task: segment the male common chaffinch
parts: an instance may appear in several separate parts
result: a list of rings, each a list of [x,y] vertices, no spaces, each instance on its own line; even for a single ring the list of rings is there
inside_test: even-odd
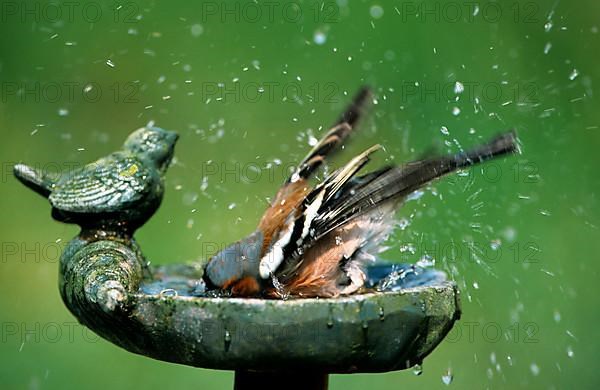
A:
[[[349,161],[346,165],[332,173],[314,187],[307,180],[344,142],[364,112],[371,95],[369,88],[362,88],[340,118],[302,161],[280,189],[260,220],[256,231],[213,256],[207,263],[204,276],[207,286],[227,291],[233,296],[259,296],[284,298],[288,296],[315,297],[333,297],[354,293],[364,285],[366,277],[365,266],[373,262],[383,243],[396,225],[395,212],[407,196],[435,179],[455,171],[495,157],[519,151],[514,131],[501,134],[488,143],[467,151],[452,155],[427,158],[397,166],[389,166],[358,176],[358,172],[369,162],[370,155],[380,149],[381,145],[374,145]]]

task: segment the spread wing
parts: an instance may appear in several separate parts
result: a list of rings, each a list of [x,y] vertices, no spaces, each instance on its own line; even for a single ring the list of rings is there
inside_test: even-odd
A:
[[[117,212],[143,201],[147,196],[160,181],[157,174],[147,167],[137,157],[120,153],[114,153],[82,168],[62,178],[55,187],[49,197],[52,206],[62,211],[78,213],[94,213]]]
[[[510,132],[494,138],[491,142],[458,154],[429,158],[399,166],[385,167],[362,176],[355,176],[369,161],[369,155],[378,149],[377,145],[367,150],[350,161],[346,166],[332,174],[306,196],[300,210],[290,216],[284,232],[274,244],[274,255],[270,252],[260,261],[261,278],[266,279],[272,272],[279,276],[283,274],[291,275],[302,266],[307,267],[303,281],[295,286],[311,287],[305,292],[318,291],[328,279],[319,284],[315,281],[323,275],[333,275],[337,265],[351,264],[345,261],[353,257],[352,250],[361,250],[369,256],[368,246],[377,250],[377,246],[387,235],[393,226],[393,215],[397,206],[405,197],[434,180],[452,172],[505,154],[518,152],[518,146],[515,134]],[[363,285],[360,276],[355,278],[354,286]],[[321,249],[311,252],[311,248],[320,243]],[[324,264],[310,265],[310,261],[319,261]],[[330,259],[320,256],[329,252]]]

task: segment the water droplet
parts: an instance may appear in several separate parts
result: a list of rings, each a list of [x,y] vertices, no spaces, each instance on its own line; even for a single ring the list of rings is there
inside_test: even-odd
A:
[[[552,28],[553,26],[553,22],[549,20],[550,21],[547,21],[544,25],[544,30],[545,32],[549,32]]]
[[[203,34],[204,30],[203,26],[200,24],[195,24],[191,26],[191,33],[193,37],[197,37]]]
[[[416,200],[420,199],[424,194],[425,192],[421,190],[417,190],[412,193],[405,198],[405,202]]]
[[[231,344],[232,338],[230,332],[227,330],[225,330],[224,339],[224,343],[225,351],[227,352],[229,349]]]
[[[554,321],[557,323],[561,321],[561,313],[559,311],[555,310],[553,314]]]
[[[567,355],[570,359],[571,358],[574,356],[574,351],[573,351],[571,346],[568,346],[567,349]]]
[[[414,245],[410,243],[402,245],[401,245],[399,249],[401,253],[403,253],[407,252],[411,254],[415,254],[416,253],[416,249]]]
[[[538,376],[540,372],[540,370],[539,366],[535,363],[531,363],[530,368],[531,372],[534,376]]]
[[[544,54],[548,54],[548,53],[552,47],[552,44],[553,43],[550,42],[546,43],[546,44],[544,48]]]
[[[58,115],[62,117],[68,116],[69,114],[69,113],[68,109],[62,108],[58,110]]]
[[[415,264],[415,265],[422,268],[426,268],[435,266],[435,259],[428,255],[423,255]]]
[[[327,37],[327,36],[324,32],[320,30],[316,30],[314,33],[313,38],[314,43],[318,45],[322,45],[326,43]]]
[[[335,244],[339,246],[340,245],[344,242],[343,241],[341,237],[337,236],[335,238]]]
[[[114,68],[115,66],[115,64],[111,61],[113,60],[109,59],[106,62],[106,63],[109,67]]]
[[[332,328],[334,324],[333,315],[333,307],[331,306],[329,306],[329,313],[327,321],[327,326],[328,328]]]
[[[208,187],[208,177],[206,176],[202,178],[201,187],[200,185],[200,189],[203,193]]]
[[[464,90],[464,86],[461,82],[457,81],[455,83],[454,89],[454,93],[457,94],[461,94]]]
[[[414,375],[418,376],[422,375],[423,371],[423,368],[421,364],[417,364],[413,366],[412,370]]]
[[[402,218],[398,220],[397,225],[400,230],[404,230],[410,225],[410,221],[409,220],[405,218]]]
[[[578,77],[579,73],[577,69],[573,69],[569,76],[569,80],[573,81],[574,80]]]
[[[459,115],[461,111],[459,107],[453,107],[452,111],[452,115],[457,116]]]
[[[231,210],[235,208],[236,207],[236,203],[232,203],[228,205],[228,209]]]
[[[441,133],[445,135],[449,135],[449,131],[447,127],[446,126],[442,126],[440,130]]]
[[[284,286],[273,273],[271,273],[271,277],[273,285],[281,299],[286,300],[289,298],[289,292],[285,290]]]
[[[449,385],[452,383],[453,379],[453,374],[448,370],[445,375],[442,376],[442,381],[445,385]]]
[[[495,239],[491,241],[490,245],[491,249],[495,251],[498,250],[502,243],[500,239]]]
[[[382,321],[386,320],[385,319],[385,314],[384,309],[383,307],[379,307],[379,319]]]
[[[379,19],[383,16],[384,12],[383,8],[379,5],[374,5],[370,7],[370,15],[375,19]]]

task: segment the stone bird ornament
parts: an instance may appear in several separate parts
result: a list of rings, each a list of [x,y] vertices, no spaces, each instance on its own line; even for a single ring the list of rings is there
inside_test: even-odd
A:
[[[52,214],[55,219],[64,222],[77,224],[85,228],[119,232],[131,235],[133,231],[145,223],[159,206],[162,200],[164,189],[163,177],[172,159],[178,135],[174,132],[161,129],[157,127],[145,127],[137,130],[128,136],[121,150],[57,177],[23,164],[14,165],[14,174],[24,184],[48,199],[52,206]]]
[[[396,225],[394,214],[407,196],[434,180],[457,170],[500,156],[519,151],[515,133],[511,132],[499,135],[488,143],[458,154],[427,158],[397,166],[387,166],[359,176],[360,171],[369,161],[372,154],[381,149],[381,145],[374,145],[349,161],[346,165],[332,173],[313,188],[307,181],[310,177],[343,143],[356,125],[371,97],[370,91],[365,87],[357,95],[347,110],[304,159],[280,189],[261,219],[255,232],[226,248],[208,260],[204,276],[207,286],[227,291],[232,296],[261,296],[283,298],[290,296],[313,297],[333,297],[354,293],[365,285],[367,264],[373,262],[383,243]]]

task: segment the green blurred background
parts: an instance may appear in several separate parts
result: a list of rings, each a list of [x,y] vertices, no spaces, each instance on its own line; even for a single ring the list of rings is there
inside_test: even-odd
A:
[[[0,112],[2,176],[0,198],[2,257],[0,264],[0,387],[40,389],[89,388],[230,388],[233,374],[168,364],[126,352],[83,329],[62,304],[57,287],[58,252],[77,232],[77,228],[52,221],[48,203],[12,179],[11,164],[21,161],[56,172],[86,163],[117,149],[129,132],[152,121],[181,135],[162,208],[136,236],[153,264],[199,260],[211,251],[252,231],[268,201],[284,178],[287,167],[297,162],[334,119],[352,94],[363,84],[373,85],[378,100],[354,140],[333,164],[378,141],[387,148],[372,165],[409,160],[432,148],[455,152],[509,128],[518,128],[523,153],[437,182],[399,211],[402,226],[390,240],[386,259],[415,262],[428,255],[461,286],[464,316],[449,336],[425,361],[420,377],[409,370],[387,374],[331,376],[331,389],[444,388],[449,381],[454,388],[597,388],[598,324],[598,181],[600,112],[597,98],[600,6],[597,1],[472,2],[468,1],[277,1],[267,2],[219,1],[76,2],[2,1],[0,17]]]

